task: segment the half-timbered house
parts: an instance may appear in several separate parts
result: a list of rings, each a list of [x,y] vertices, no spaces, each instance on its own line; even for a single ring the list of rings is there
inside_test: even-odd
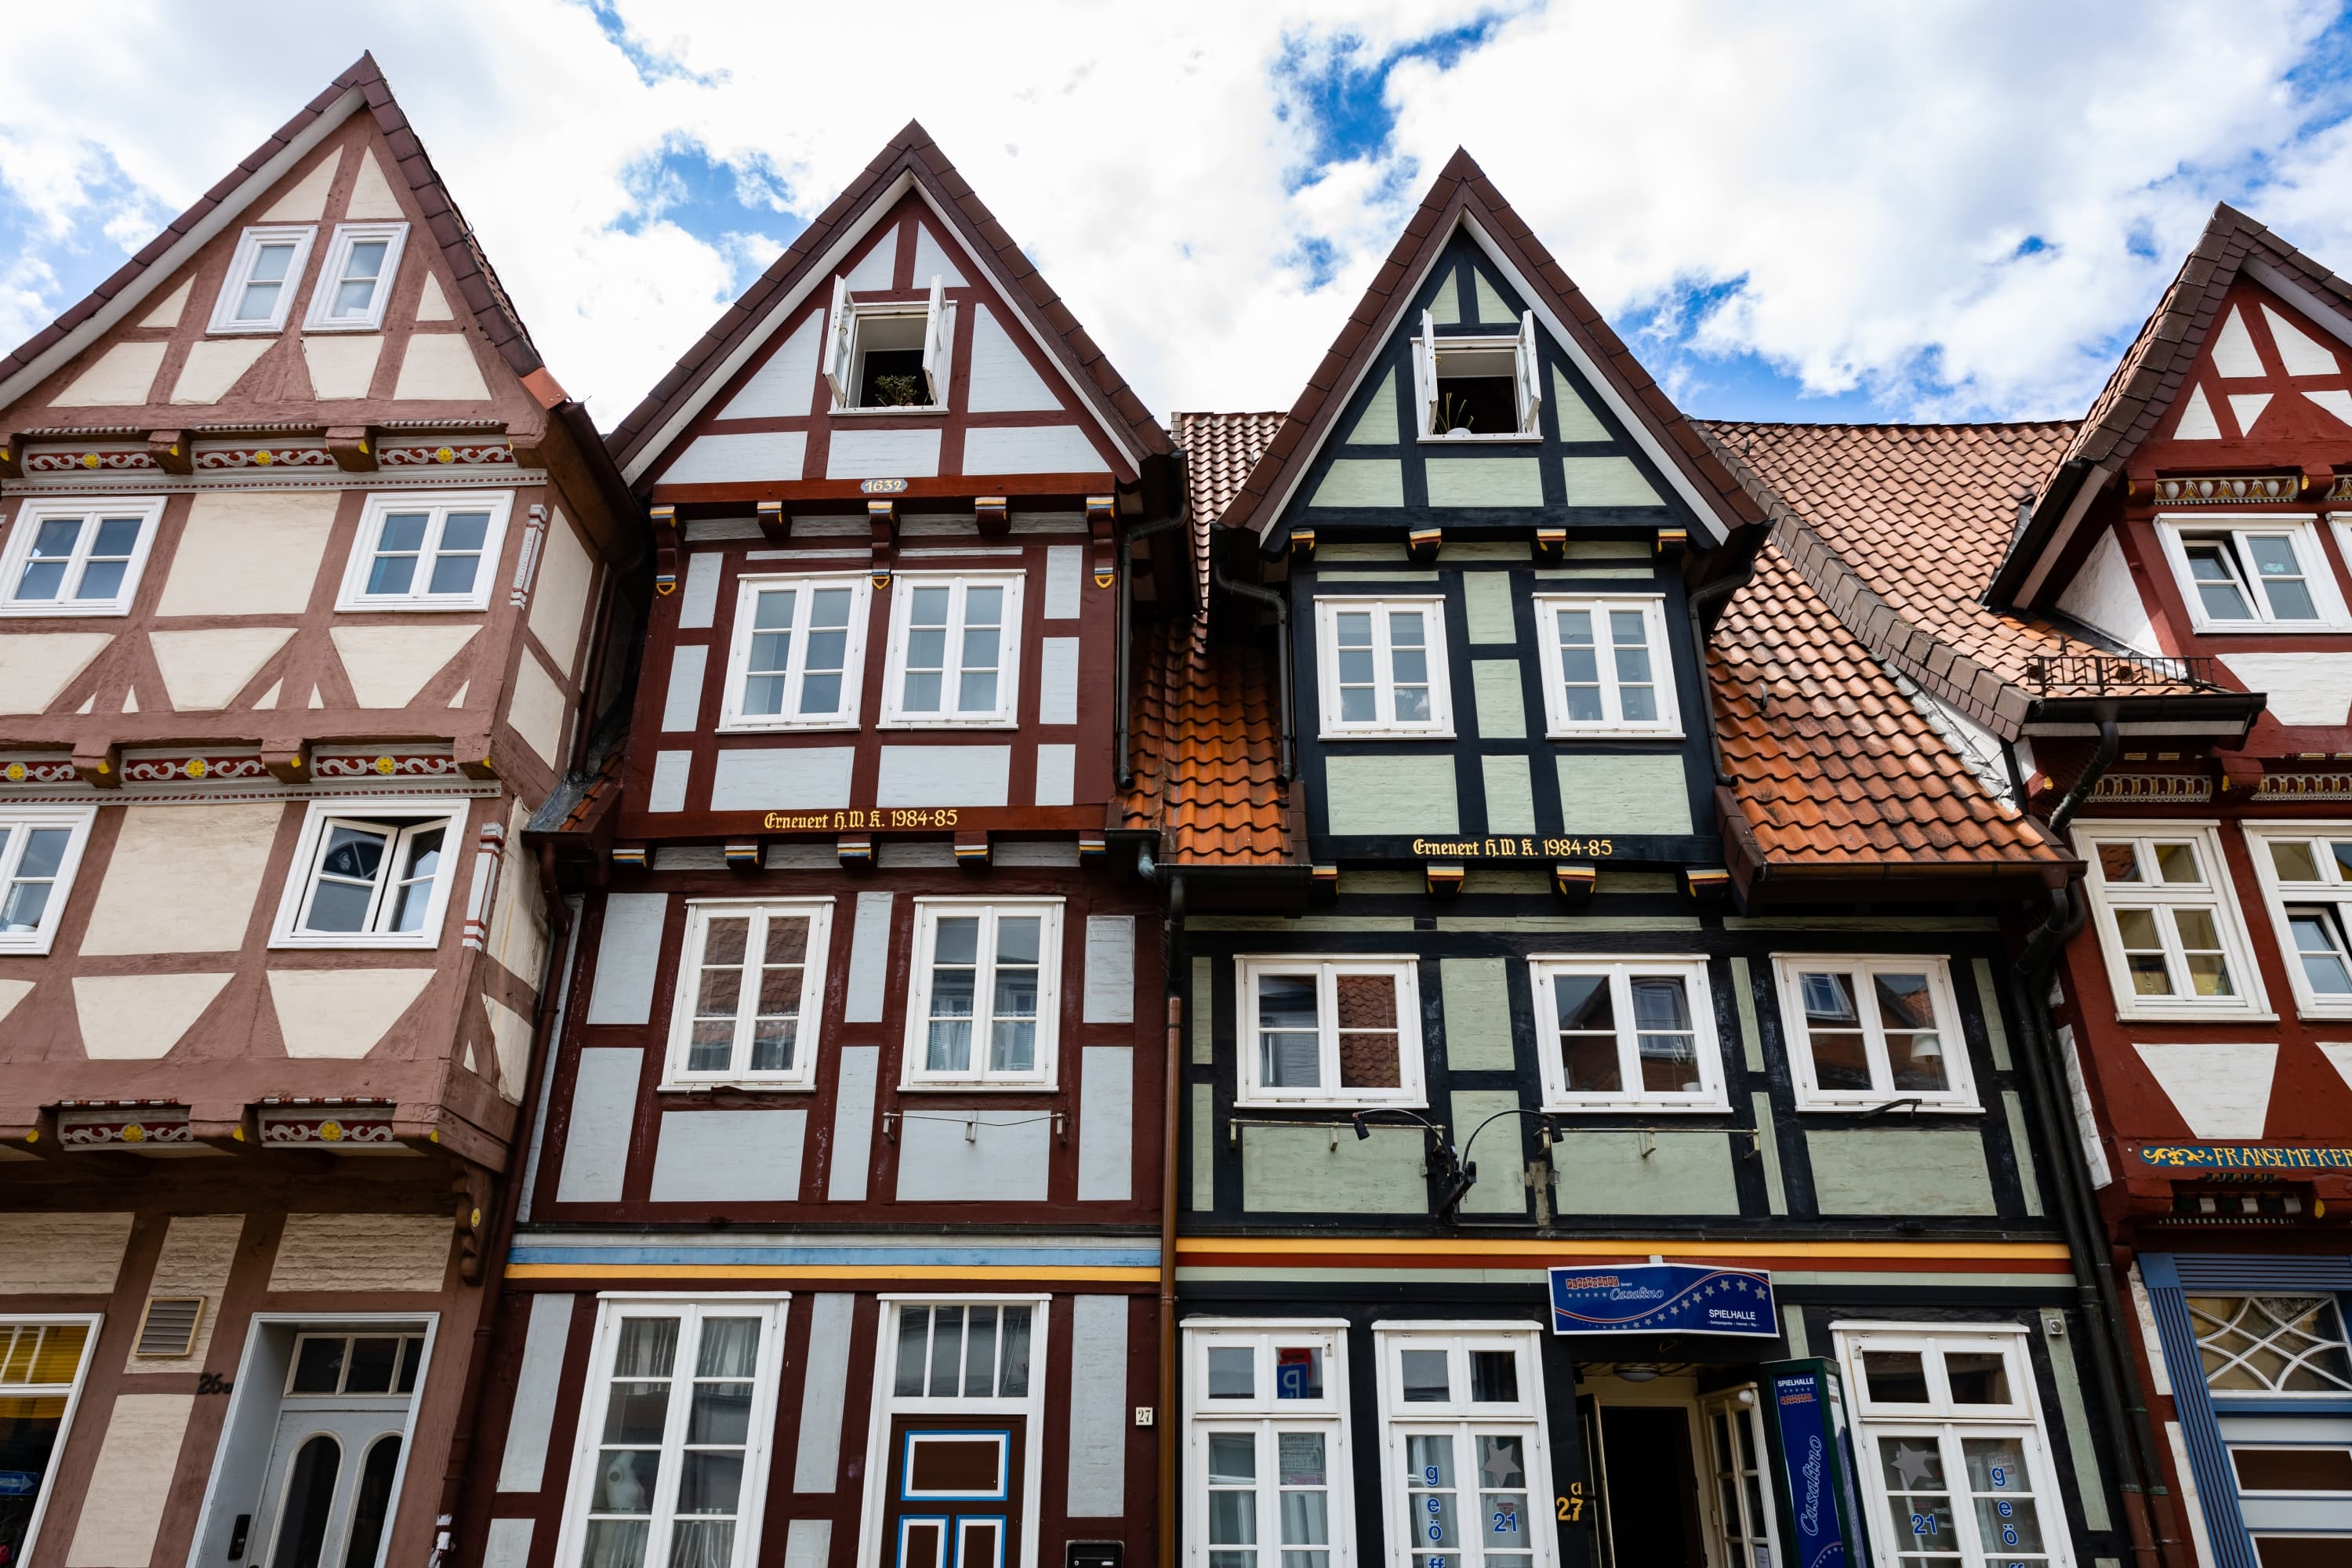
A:
[[[551,917],[520,836],[623,673],[603,656],[631,626],[618,585],[646,552],[641,523],[590,422],[548,371],[375,64],[363,57],[103,285],[0,363],[0,1561],[14,1564],[422,1563],[434,1549],[453,1432],[465,1426],[489,1241],[530,1084]]]
[[[1157,896],[1105,826],[1121,768],[1131,634],[1154,616],[1188,616],[1195,585],[1177,531],[1171,441],[928,136],[910,124],[808,228],[609,438],[617,461],[656,521],[656,588],[626,742],[597,752],[532,828],[585,907],[544,1139],[532,1156],[466,1535],[508,1568],[898,1564],[950,1568],[1140,1559],[1149,1544],[1165,1021]]]
[[[1160,872],[1179,921],[1170,978],[1185,1008],[1174,1179],[1179,1331],[1168,1417],[1181,1424],[1165,1497],[1183,1562],[1203,1568],[1524,1568],[1843,1561],[2090,1563],[2123,1554],[2108,1460],[2113,1425],[2086,1361],[2093,1329],[2053,1207],[2045,1094],[2020,1058],[2000,912],[2065,881],[2070,860],[2035,825],[1982,788],[1773,544],[1771,508],[1676,410],[1465,154],[1454,155],[1297,403],[1286,416],[1179,416],[1212,579],[1205,627],[1170,661],[1136,730],[1147,744],[1121,822],[1162,835]]]

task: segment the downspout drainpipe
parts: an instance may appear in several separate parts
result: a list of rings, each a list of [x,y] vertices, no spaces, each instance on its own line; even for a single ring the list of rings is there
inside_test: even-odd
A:
[[[539,1014],[515,1121],[518,1135],[511,1142],[508,1175],[499,1193],[491,1230],[482,1251],[481,1301],[470,1347],[466,1379],[443,1482],[429,1564],[437,1568],[449,1559],[469,1481],[481,1400],[522,1188],[529,1174],[525,1158],[547,1054],[555,1049],[555,1029],[563,1010],[562,990],[571,984],[576,961],[572,912],[555,881],[553,845],[541,843],[537,863],[541,896],[551,920],[548,955],[541,978]]]
[[[1752,548],[1747,549],[1733,571],[1692,591],[1686,601],[1696,678],[1701,690],[1707,690],[1706,662],[1707,614],[1751,582],[1765,538],[1760,533]],[[1717,785],[1731,788],[1736,783],[1727,770],[1711,700],[1701,705]]]
[[[1132,611],[1132,544],[1185,523],[1189,519],[1189,505],[1173,516],[1121,529],[1117,573],[1118,579],[1118,629],[1115,650],[1114,751],[1118,785],[1123,790],[1133,786],[1134,775],[1129,751],[1129,698]]]
[[[2118,1483],[2133,1558],[2145,1568],[2190,1568],[2155,1443],[2152,1423],[2136,1363],[2121,1336],[2124,1308],[2106,1264],[2107,1249],[2083,1147],[2058,1110],[2072,1098],[2048,1024],[2045,1003],[2060,952],[2084,924],[2088,905],[2078,877],[2051,894],[2051,913],[2029,935],[2015,968],[2021,992],[2020,1019],[2026,1039],[2039,1131],[2062,1170],[2053,1184],[2074,1266],[2077,1314],[2092,1342],[2089,1362],[2122,1472]],[[2061,837],[2116,758],[2120,728],[2110,711],[2100,718],[2098,744],[2088,766],[2050,815],[2049,829]]]
[[[1176,1264],[1180,1098],[1182,1085],[1183,1001],[1177,992],[1184,891],[1181,877],[1171,877],[1163,918],[1163,948],[1167,1001],[1161,1147],[1161,1216],[1159,1274],[1159,1375],[1155,1419],[1157,1430],[1156,1554],[1158,1568],[1175,1568],[1177,1554],[1178,1424],[1176,1415],[1178,1368]]]
[[[1282,732],[1277,783],[1286,788],[1294,778],[1296,745],[1289,613],[1286,596],[1258,585],[1241,584],[1226,576],[1222,561],[1212,552],[1213,579],[1216,586],[1243,599],[1272,607],[1276,619],[1280,721]]]

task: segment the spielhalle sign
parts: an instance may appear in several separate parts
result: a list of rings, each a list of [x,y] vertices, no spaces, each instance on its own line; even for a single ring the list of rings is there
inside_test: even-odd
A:
[[[1777,1339],[1780,1330],[1769,1271],[1671,1263],[1559,1267],[1549,1269],[1552,1329],[1558,1334],[1639,1333],[1690,1333]]]

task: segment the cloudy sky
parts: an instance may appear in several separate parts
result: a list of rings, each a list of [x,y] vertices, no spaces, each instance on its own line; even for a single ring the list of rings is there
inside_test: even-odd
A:
[[[2294,0],[1885,5],[1876,0],[1474,5],[1431,0],[1196,0],[1191,5],[776,5],[747,0],[445,0],[357,4],[28,2],[13,8],[0,68],[0,341],[14,345],[83,294],[352,61],[372,48],[561,379],[610,426],[908,117],[921,120],[1155,409],[1287,406],[1437,167],[1465,145],[1689,412],[1724,417],[1895,420],[2079,414],[2221,199],[2242,206],[2339,270],[2352,271],[2352,29],[2337,6]]]

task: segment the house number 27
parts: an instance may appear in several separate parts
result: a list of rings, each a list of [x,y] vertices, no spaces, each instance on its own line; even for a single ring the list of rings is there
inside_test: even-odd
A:
[[[1559,1521],[1574,1523],[1581,1522],[1581,1516],[1586,1505],[1581,1481],[1571,1483],[1569,1495],[1556,1497],[1556,1517]]]

